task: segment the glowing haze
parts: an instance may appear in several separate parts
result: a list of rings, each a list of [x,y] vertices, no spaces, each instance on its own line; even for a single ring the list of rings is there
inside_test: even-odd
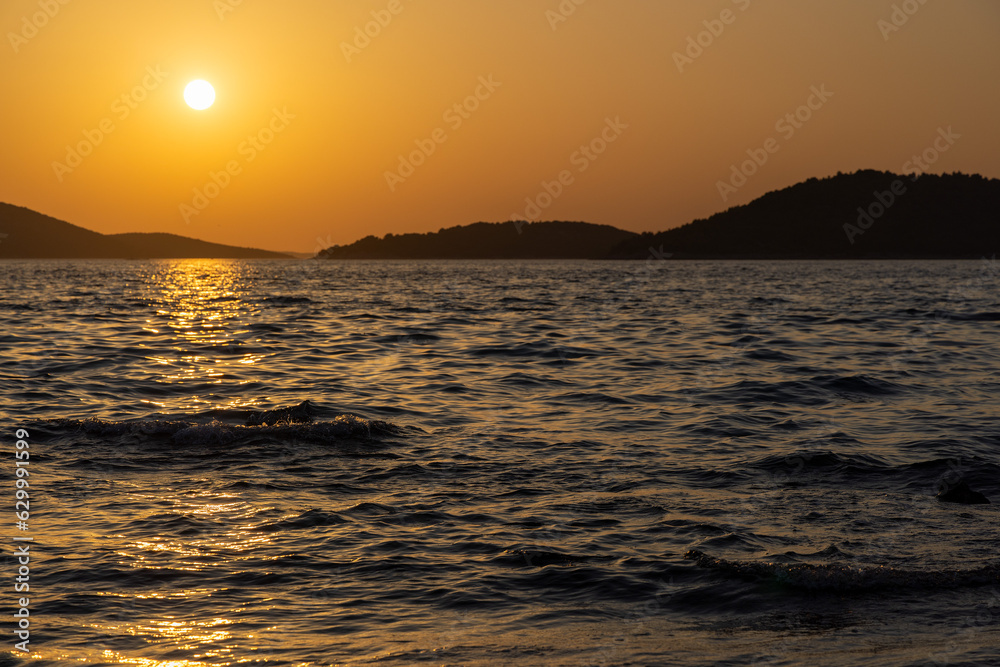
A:
[[[843,0],[809,3],[772,0],[671,1],[649,0],[391,0],[353,1],[176,0],[166,3],[9,0],[0,7],[3,151],[0,155],[0,198],[104,233],[162,230],[229,244],[304,251],[373,234],[425,231],[482,220],[524,218],[586,220],[638,231],[668,229],[807,178],[863,168],[976,172],[1000,178],[1000,86],[1000,4],[990,0]],[[184,100],[185,85],[200,78],[213,84],[214,105],[196,112]]]

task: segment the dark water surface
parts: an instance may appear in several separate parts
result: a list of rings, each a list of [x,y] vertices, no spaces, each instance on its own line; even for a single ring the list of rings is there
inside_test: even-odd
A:
[[[941,503],[934,494],[960,480],[1000,503],[1000,266],[981,262],[51,262],[0,263],[0,416],[7,461],[4,486],[12,511],[14,430],[31,433],[31,664],[234,665],[681,665],[1000,665],[1000,544],[997,506]],[[4,610],[14,608],[11,515],[4,554]],[[2,651],[14,649],[9,620]]]

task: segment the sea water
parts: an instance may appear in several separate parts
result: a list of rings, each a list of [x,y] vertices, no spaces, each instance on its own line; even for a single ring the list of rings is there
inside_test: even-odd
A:
[[[4,646],[7,663],[174,665],[844,665],[1000,664],[1000,564],[997,506],[942,503],[935,495],[960,481],[1000,503],[1000,265],[982,262],[636,262],[8,261],[0,264],[0,425],[4,447]],[[29,446],[30,518],[24,531],[14,525],[17,429]],[[21,597],[30,598],[30,653],[17,652],[11,619]],[[30,537],[30,593],[14,593],[17,536]]]

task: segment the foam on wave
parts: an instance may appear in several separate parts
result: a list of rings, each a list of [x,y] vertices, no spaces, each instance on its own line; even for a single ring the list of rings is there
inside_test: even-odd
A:
[[[64,419],[51,422],[57,430],[104,438],[143,437],[169,440],[179,445],[225,445],[263,438],[282,441],[323,442],[352,439],[366,439],[401,433],[401,429],[390,422],[368,419],[351,413],[335,414],[330,419],[316,420],[318,411],[306,400],[298,405],[266,411],[224,411],[212,413],[210,421],[200,421],[188,418],[159,420],[155,419],[120,421],[91,418],[83,420]],[[243,424],[220,421],[219,416],[240,419]]]

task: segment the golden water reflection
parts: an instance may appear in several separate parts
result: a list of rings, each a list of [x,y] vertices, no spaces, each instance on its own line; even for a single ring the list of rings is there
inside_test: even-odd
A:
[[[155,375],[156,384],[174,386],[212,385],[216,387],[210,397],[189,389],[183,396],[184,408],[251,408],[258,401],[242,398],[222,398],[218,395],[228,386],[238,386],[254,381],[246,372],[255,368],[269,356],[254,347],[262,343],[249,326],[261,313],[254,300],[259,296],[254,290],[254,267],[238,261],[187,260],[154,263],[140,284],[134,285],[139,297],[153,309],[153,314],[144,321],[143,331],[158,338],[145,358]],[[157,402],[156,407],[163,407],[166,402]]]
[[[240,598],[220,605],[218,600],[227,596],[227,588],[172,588],[172,573],[220,575],[212,580],[259,570],[254,561],[283,559],[274,533],[260,528],[276,519],[268,503],[212,490],[212,481],[195,473],[190,480],[200,491],[164,485],[152,490],[119,480],[115,503],[135,514],[128,517],[128,528],[93,536],[102,551],[107,548],[120,571],[145,571],[162,575],[134,579],[165,582],[135,589],[113,582],[100,593],[108,598],[107,615],[89,628],[107,643],[94,643],[85,654],[36,655],[47,660],[112,663],[150,667],[194,667],[257,663],[274,655],[266,649],[284,634],[276,627],[247,627],[246,602]],[[146,396],[143,402],[157,412],[188,412],[201,409],[251,409],[268,397],[236,391],[226,396],[225,389],[261,381],[258,376],[270,356],[254,326],[261,316],[260,300],[271,295],[258,282],[254,267],[240,262],[216,261],[151,262],[142,277],[127,288],[134,300],[146,305],[138,341],[148,377],[164,395]],[[255,612],[275,604],[270,597],[256,597]]]
[[[226,614],[198,613],[199,604],[226,592],[225,588],[212,587],[177,590],[105,593],[127,610],[114,621],[92,626],[95,631],[105,636],[141,638],[148,647],[140,652],[153,651],[166,652],[189,651],[193,658],[181,660],[161,660],[140,656],[128,651],[104,649],[87,659],[114,664],[138,665],[144,667],[192,667],[233,665],[259,661],[260,657],[246,658],[247,651],[258,655],[264,652],[253,648],[260,639],[262,630],[235,632],[240,610],[234,607]],[[198,572],[220,567],[238,573],[241,561],[257,558],[273,543],[273,535],[258,530],[261,521],[258,515],[270,507],[237,500],[235,496],[204,491],[194,496],[175,494],[150,505],[153,496],[143,493],[131,494],[133,499],[143,499],[151,508],[135,520],[152,522],[165,511],[174,516],[216,522],[217,528],[192,539],[153,536],[140,539],[125,535],[110,536],[127,542],[114,551],[118,566],[130,568]],[[170,613],[142,612],[144,608],[155,609],[158,604],[171,609]],[[65,655],[66,659],[81,660],[79,655]]]

